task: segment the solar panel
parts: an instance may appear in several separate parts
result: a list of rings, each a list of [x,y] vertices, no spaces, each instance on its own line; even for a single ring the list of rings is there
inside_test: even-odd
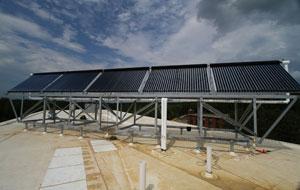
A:
[[[96,70],[94,71],[89,71],[73,72],[69,72],[63,73],[63,76],[61,77],[44,90],[46,92],[82,92],[90,83],[99,73],[101,71]]]
[[[209,86],[207,74],[207,70],[206,65],[197,65],[199,66],[181,67],[153,67],[153,68],[147,81],[143,91],[146,92],[209,92]]]
[[[8,92],[38,92],[40,91],[57,78],[60,74],[54,73],[56,74],[51,73],[53,74],[34,74],[27,79],[23,82],[19,84],[15,87]]]
[[[211,65],[213,72],[217,90],[219,92],[288,92],[299,91],[300,87],[294,78],[278,63],[256,64],[241,64],[223,65],[219,64],[215,66]]]
[[[147,68],[141,68],[137,69],[131,69],[133,70],[125,69],[126,70],[119,69],[105,70],[102,75],[98,78],[88,90],[90,92],[138,92],[138,90],[140,86],[147,71]]]

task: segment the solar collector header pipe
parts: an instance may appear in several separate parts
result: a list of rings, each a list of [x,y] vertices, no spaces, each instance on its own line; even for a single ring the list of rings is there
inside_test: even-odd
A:
[[[291,62],[288,60],[283,60],[281,61],[285,70],[289,73],[289,69],[288,64]],[[289,103],[290,101],[290,99],[289,98],[285,100],[285,103]],[[289,93],[285,94],[289,96],[291,94]]]

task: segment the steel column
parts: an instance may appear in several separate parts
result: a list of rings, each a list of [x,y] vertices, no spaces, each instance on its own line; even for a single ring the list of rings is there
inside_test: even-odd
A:
[[[98,112],[98,104],[96,100],[95,102],[95,111],[94,109],[95,114],[95,118],[93,119],[97,120]]]
[[[158,108],[158,104],[157,99],[156,97],[155,104],[155,111],[154,116],[155,118],[154,123],[155,129],[155,133],[157,133],[157,126],[158,128],[157,122],[158,118],[157,120]]]
[[[70,96],[69,101],[69,109],[68,120],[68,124],[69,126],[71,122],[72,108],[72,101]]]
[[[24,95],[22,95],[21,103],[20,114],[20,119],[22,122],[23,118],[23,114],[24,100]]]
[[[137,102],[135,100],[134,105],[134,114],[133,112],[134,116],[134,120],[133,124],[135,125],[136,123],[136,115],[137,105],[136,104]]]
[[[44,97],[43,102],[43,121],[42,121],[44,128],[44,133],[48,132],[47,131],[47,126],[45,121],[46,119],[46,103],[47,105],[46,97]]]
[[[197,121],[199,136],[200,138],[198,142],[197,143],[197,149],[200,149],[202,145],[201,145],[200,141],[202,141],[202,139],[201,139],[203,136],[203,100],[201,97],[200,99],[197,103]]]
[[[116,119],[115,117],[116,121],[116,127],[119,128],[118,122],[119,124],[119,118],[118,118],[120,113],[119,112],[119,99],[117,96],[116,107]]]
[[[234,118],[235,122],[238,122],[238,103],[234,103]],[[236,140],[238,137],[238,132],[237,134],[238,128],[239,127],[235,126],[235,132],[236,130],[235,135]]]
[[[99,100],[99,129],[101,129],[102,117],[102,97],[100,97]]]
[[[254,137],[256,141],[256,139],[258,134],[257,133],[257,111],[256,98],[253,98],[253,104],[252,102],[253,106],[253,123]]]

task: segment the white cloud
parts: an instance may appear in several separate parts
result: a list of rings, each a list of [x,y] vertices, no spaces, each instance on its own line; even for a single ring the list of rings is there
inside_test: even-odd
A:
[[[33,2],[26,3],[26,4],[22,2],[17,2],[17,4],[24,8],[31,10],[31,11],[41,18],[45,20],[47,20],[53,22],[57,24],[63,24],[63,21],[60,19],[56,17],[52,14],[51,14],[47,11],[41,8],[37,3]]]
[[[296,70],[297,71],[293,71],[291,74],[296,80],[300,81],[300,71]]]
[[[11,15],[5,14],[0,12],[0,22],[1,26],[0,30],[3,36],[4,32],[6,32],[10,33],[11,32],[18,33],[16,32],[21,32],[33,37],[38,38],[44,39],[48,39],[49,37],[48,33],[35,23],[22,19]]]
[[[111,48],[116,49],[122,54],[126,56],[130,57],[138,61],[144,62],[151,62],[154,64],[176,64],[197,63],[201,63],[201,59],[200,54],[207,50],[212,42],[216,33],[216,29],[209,23],[204,20],[200,22],[197,21],[196,17],[192,17],[187,19],[185,23],[179,31],[171,35],[165,40],[154,37],[146,33],[128,34],[126,39],[115,37],[108,38],[104,40],[103,44]],[[157,44],[162,44],[159,46],[155,46],[158,40],[162,41]],[[152,42],[155,40],[155,43]]]
[[[57,44],[63,47],[80,53],[85,52],[85,48],[81,45],[75,42],[71,42],[71,38],[74,33],[70,28],[66,28],[65,30],[62,38],[56,38],[52,37],[49,33],[37,24],[15,16],[2,13],[0,13],[0,23],[1,27],[0,30],[2,35],[13,33],[16,35],[19,33],[25,34],[32,37]]]

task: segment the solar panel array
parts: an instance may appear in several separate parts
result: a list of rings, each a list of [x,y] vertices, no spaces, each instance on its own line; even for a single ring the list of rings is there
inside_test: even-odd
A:
[[[43,91],[47,92],[82,92],[89,84],[100,72],[98,71],[90,71],[86,72],[69,72],[64,74],[48,87]]]
[[[291,92],[295,91],[299,91],[299,85],[296,80],[292,78],[289,74],[280,64],[272,63],[266,64],[256,64],[234,65],[223,65],[211,66],[216,84],[216,88],[218,92],[284,92],[288,91]]]
[[[89,92],[100,92],[104,93],[119,92],[133,92],[137,93],[141,88],[143,93],[153,93],[158,92],[162,93],[171,92],[181,92],[185,93],[202,92],[209,92],[213,85],[209,80],[208,73],[211,73],[215,83],[216,92],[240,92],[244,93],[251,92],[300,92],[300,86],[294,78],[280,65],[281,61],[268,61],[266,62],[232,63],[222,64],[211,64],[209,68],[207,64],[197,65],[165,66],[146,68],[137,68],[115,69],[80,71],[61,72],[53,73],[38,73],[34,74],[24,81],[9,91],[10,92],[82,92],[86,90]],[[145,73],[150,72],[149,76]]]
[[[209,92],[209,86],[207,74],[207,70],[205,66],[200,66],[198,67],[193,67],[179,68],[175,67],[167,68],[169,67],[163,68],[153,68],[150,75],[144,88],[144,92]]]
[[[34,74],[27,79],[21,83],[17,85],[17,86],[10,90],[10,92],[38,92],[42,90],[60,75],[61,74],[55,73],[57,74]]]
[[[125,70],[112,70],[104,71],[102,75],[98,78],[88,90],[90,92],[138,92],[138,90],[147,71],[147,67],[143,69]]]

